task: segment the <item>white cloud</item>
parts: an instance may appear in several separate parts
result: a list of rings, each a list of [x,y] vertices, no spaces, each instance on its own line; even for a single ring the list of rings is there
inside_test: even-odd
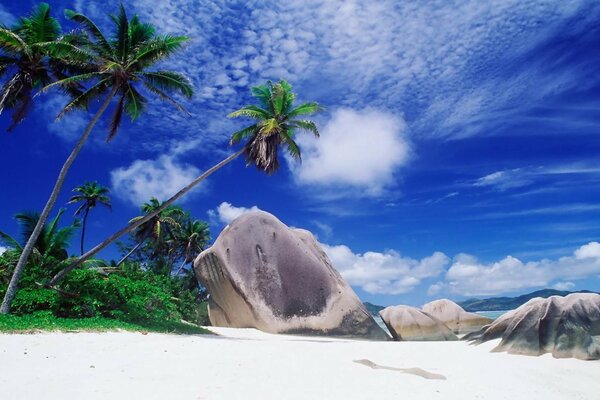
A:
[[[77,110],[68,113],[58,121],[56,118],[69,101],[67,96],[53,90],[51,93],[39,98],[40,106],[46,117],[46,125],[48,130],[68,142],[74,142],[80,137],[92,117],[87,113]],[[91,137],[98,137],[101,135],[93,135],[93,133],[103,129],[103,124],[98,122]]]
[[[557,282],[553,287],[554,289],[562,291],[568,291],[574,288],[575,286],[576,285],[572,282]]]
[[[319,140],[306,135],[298,136],[298,142],[303,150],[303,163],[299,165],[290,162],[298,184],[311,185],[332,190],[342,187],[356,188],[370,195],[378,195],[394,181],[394,174],[398,168],[406,163],[409,157],[410,147],[405,135],[406,125],[400,117],[373,109],[359,111],[348,109],[341,109],[334,112],[331,118],[323,128]]]
[[[578,259],[596,259],[600,258],[600,243],[596,242],[591,242],[581,247],[575,251],[575,257]]]
[[[461,255],[456,257],[445,276],[445,281],[451,293],[467,296],[480,295],[494,295],[502,293],[537,287],[546,287],[557,281],[557,285],[566,285],[569,281],[593,277],[600,274],[600,243],[592,242],[582,246],[574,252],[573,256],[565,256],[555,260],[545,259],[538,261],[524,262],[512,256],[508,256],[499,261],[491,263],[481,263],[475,257],[468,255]]]
[[[115,169],[111,173],[112,191],[119,197],[130,202],[135,205],[139,205],[154,197],[162,201],[169,198],[199,175],[201,170],[192,165],[178,162],[175,154],[161,156],[154,160],[136,160],[128,166]],[[179,201],[189,200],[189,193]],[[202,184],[193,190],[196,190],[203,186]]]
[[[354,108],[373,107],[399,110],[411,108],[415,131],[424,136],[465,136],[490,132],[479,125],[497,116],[494,112],[506,109],[506,104],[518,98],[531,98],[530,105],[546,96],[581,85],[580,74],[575,71],[550,73],[542,69],[543,59],[528,68],[510,68],[511,78],[498,73],[499,66],[518,62],[518,67],[529,49],[534,49],[562,28],[567,20],[585,9],[589,2],[540,2],[536,0],[466,0],[435,4],[384,0],[377,2],[310,0],[302,2],[277,2],[260,0],[249,3],[227,1],[139,0],[129,5],[129,11],[158,26],[161,32],[186,34],[191,38],[184,53],[168,61],[168,67],[189,74],[198,93],[188,108],[195,114],[193,119],[152,104],[148,107],[147,126],[168,129],[174,137],[192,131],[199,131],[249,100],[247,87],[271,79],[287,78],[308,99]],[[118,0],[108,0],[99,5],[89,1],[75,0],[75,8],[110,26],[104,10],[116,8]],[[204,149],[221,146],[231,130],[219,130],[203,137]],[[591,23],[587,20],[576,25],[583,30]],[[157,142],[152,135],[144,135],[147,142]]]
[[[209,219],[213,225],[226,224],[224,225],[230,224],[233,220],[246,213],[252,211],[257,211],[261,210],[256,206],[253,206],[248,208],[244,207],[238,207],[234,206],[230,203],[226,202],[222,202],[216,209],[208,211]]]
[[[9,249],[3,246],[0,246],[0,255],[1,255]]]
[[[372,294],[398,294],[410,292],[425,279],[438,276],[442,273],[449,260],[443,253],[437,252],[420,260],[404,257],[395,251],[379,252],[366,252],[362,254],[354,254],[351,249],[344,245],[333,246],[325,244],[321,244],[335,267],[350,285],[357,286]]]
[[[475,186],[484,187],[488,186],[493,187],[501,191],[526,186],[534,182],[526,176],[528,175],[521,173],[522,169],[514,169],[512,170],[507,170],[494,172],[477,179],[473,184]]]

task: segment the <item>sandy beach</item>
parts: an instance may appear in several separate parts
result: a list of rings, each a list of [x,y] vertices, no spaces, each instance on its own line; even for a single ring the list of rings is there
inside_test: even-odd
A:
[[[522,399],[597,399],[600,374],[600,361],[583,361],[572,359],[555,359],[548,355],[537,357],[519,356],[489,352],[497,342],[489,342],[479,346],[471,346],[463,342],[376,342],[266,334],[253,329],[210,328],[216,335],[186,336],[121,332],[99,333],[49,333],[0,335],[0,386],[3,399],[223,399],[507,399],[515,400]]]

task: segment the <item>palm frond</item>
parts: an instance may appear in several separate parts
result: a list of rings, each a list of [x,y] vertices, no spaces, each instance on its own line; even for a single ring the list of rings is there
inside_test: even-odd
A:
[[[228,118],[245,117],[254,119],[258,120],[262,120],[266,119],[273,118],[273,115],[266,110],[256,106],[252,105],[248,105],[239,110],[233,112],[227,115]]]
[[[90,101],[107,91],[109,82],[108,78],[99,81],[83,93],[76,97],[67,104],[60,113],[57,117],[57,119],[61,119],[66,113],[74,109],[79,108],[87,109]]]
[[[229,142],[230,145],[233,145],[248,137],[254,136],[258,133],[259,129],[258,125],[256,124],[250,126],[236,132],[232,134],[232,135]]]
[[[299,147],[293,139],[294,134],[292,129],[290,129],[281,131],[281,136],[284,142],[287,147],[288,153],[295,159],[301,162],[301,152]]]
[[[117,58],[122,62],[126,62],[129,48],[129,23],[123,3],[120,3],[119,8],[119,16],[111,16],[117,27],[116,40],[116,52]]]
[[[142,67],[148,67],[170,56],[182,48],[183,44],[190,39],[185,36],[175,36],[166,34],[166,35],[159,36],[139,47],[136,53],[132,58],[130,65],[136,64]]]
[[[259,129],[259,133],[266,136],[274,134],[279,132],[281,128],[280,127],[279,123],[276,118],[269,118],[271,119],[264,120],[258,123]]]
[[[193,94],[193,88],[185,76],[176,72],[170,71],[158,71],[154,72],[144,72],[137,74],[144,79],[151,85],[158,88],[162,91],[166,90],[171,91],[177,91],[186,97],[191,98]]]
[[[119,100],[109,126],[109,133],[107,137],[106,142],[108,142],[112,140],[116,134],[118,129],[120,126],[122,119],[123,112],[124,108],[124,104],[126,95],[122,94]]]
[[[8,29],[4,28],[0,28],[0,50],[8,51],[9,53],[22,54],[26,55],[27,57],[31,58],[32,54],[31,50],[25,42],[19,35],[12,31]]]
[[[22,247],[19,242],[10,235],[4,232],[0,231],[0,243],[4,244],[5,245],[16,249],[21,251]]]
[[[271,92],[268,85],[259,85],[251,88],[251,92],[253,97],[257,98],[263,107],[267,108],[271,108]]]
[[[75,12],[71,10],[65,10],[65,16],[69,19],[76,22],[82,26],[95,41],[96,47],[100,54],[104,57],[109,58],[114,55],[114,50],[99,28],[86,16],[82,14]]]
[[[314,136],[319,137],[320,135],[317,126],[313,121],[307,120],[294,120],[289,122],[289,125],[292,126],[308,131],[314,134]]]
[[[57,20],[51,17],[50,12],[50,6],[46,3],[40,3],[31,15],[21,20],[21,29],[23,29],[29,43],[33,43],[53,41],[60,35],[61,27]]]
[[[307,102],[302,104],[290,111],[286,116],[290,119],[302,115],[308,115],[316,113],[324,110],[324,108],[315,102]]]
[[[147,101],[130,83],[125,90],[125,111],[130,117],[132,121],[135,121],[141,114],[145,108]]]
[[[161,99],[170,102],[180,111],[186,113],[189,117],[191,115],[182,105],[170,96],[158,88],[154,86],[146,80],[143,80],[144,85],[146,88],[148,90],[159,97]]]
[[[77,83],[83,82],[91,79],[103,77],[106,74],[102,72],[89,72],[91,73],[86,73],[68,77],[54,82],[48,85],[41,89],[41,92],[47,92],[51,88],[58,86],[67,86],[72,84]]]

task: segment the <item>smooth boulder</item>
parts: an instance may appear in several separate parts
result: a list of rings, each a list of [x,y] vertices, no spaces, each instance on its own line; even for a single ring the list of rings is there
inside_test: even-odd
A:
[[[456,334],[459,335],[467,334],[478,330],[494,321],[492,319],[473,313],[467,312],[457,304],[447,299],[440,299],[426,304],[421,308],[424,312],[436,318],[441,321]]]
[[[289,228],[271,214],[261,211],[253,211],[240,216],[222,231],[212,247],[202,252],[195,261],[194,266],[196,275],[209,291],[209,319],[214,326],[245,328],[249,327],[272,333],[290,333],[356,337],[380,340],[387,340],[388,336],[378,325],[354,292],[332,265],[327,256],[309,231]]]
[[[399,305],[397,306],[391,306],[386,308],[379,313],[384,322],[395,340],[400,341],[449,341],[458,340],[458,338],[444,323],[422,311],[416,308],[408,306]]]
[[[576,358],[586,360],[595,360],[600,359],[600,295],[591,293],[575,293],[564,297],[558,296],[553,296],[546,299],[540,298],[535,298],[516,309],[502,316],[489,326],[469,335],[467,339],[477,344],[490,340],[501,338],[500,344],[492,351],[505,351],[512,354],[537,355],[550,353],[556,358]]]

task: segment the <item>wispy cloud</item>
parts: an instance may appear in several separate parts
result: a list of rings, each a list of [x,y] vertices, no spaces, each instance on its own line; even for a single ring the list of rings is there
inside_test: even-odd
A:
[[[557,64],[531,56],[557,32],[563,33],[565,25],[571,18],[585,16],[572,25],[569,34],[578,35],[592,25],[600,11],[592,1],[548,2],[511,0],[443,2],[434,7],[429,3],[399,3],[393,0],[376,2],[310,0],[304,3],[261,1],[249,3],[218,0],[211,2],[192,2],[181,0],[150,1],[142,0],[131,4],[131,8],[165,32],[187,34],[192,38],[185,53],[168,61],[168,67],[188,73],[197,89],[197,96],[190,107],[195,117],[189,118],[161,107],[149,107],[148,125],[170,130],[174,137],[209,131],[211,135],[201,135],[205,150],[212,145],[222,146],[226,137],[237,126],[223,121],[227,112],[250,100],[248,86],[270,79],[288,78],[302,95],[330,106],[343,106],[359,109],[370,107],[394,110],[397,116],[404,110],[413,135],[429,137],[462,137],[480,134],[493,134],[492,125],[522,111],[510,107],[516,99],[525,99],[533,105],[545,98],[581,86],[582,76],[594,80],[585,64],[551,68]],[[118,1],[110,0],[101,7],[94,3],[78,0],[75,6],[102,20],[106,8],[116,7]]]

